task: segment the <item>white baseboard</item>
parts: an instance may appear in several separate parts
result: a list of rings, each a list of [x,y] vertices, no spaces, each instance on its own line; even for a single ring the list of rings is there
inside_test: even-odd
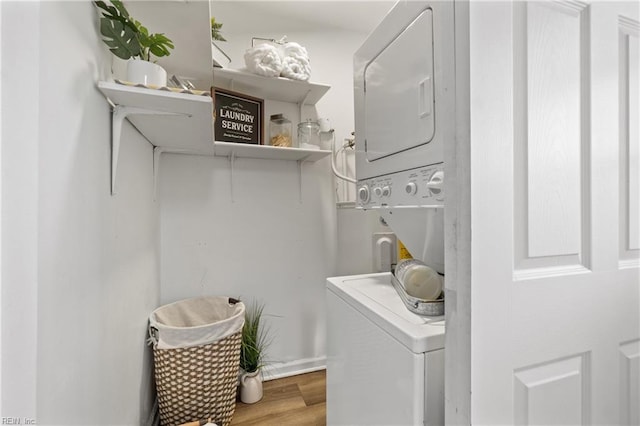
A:
[[[264,366],[262,372],[264,381],[272,380],[310,372],[322,370],[326,368],[326,357],[319,357],[317,358],[311,358],[281,363],[267,364],[269,365]]]

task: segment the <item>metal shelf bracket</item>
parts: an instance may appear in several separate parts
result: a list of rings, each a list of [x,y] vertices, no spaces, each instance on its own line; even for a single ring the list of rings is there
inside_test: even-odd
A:
[[[297,161],[297,163],[299,182],[299,203],[302,204],[303,192],[302,168],[303,164],[303,163],[307,161],[308,156]]]
[[[230,192],[231,202],[233,203],[235,202],[234,195],[234,168],[236,156],[235,155],[235,151],[232,150],[228,157],[230,164]]]
[[[298,102],[299,112],[299,122],[302,122],[303,112],[303,108],[306,103],[309,96],[311,92],[311,90],[308,90],[302,99]]]
[[[112,116],[112,135],[111,178],[111,194],[116,195],[116,179],[119,154],[121,140],[122,126],[123,121],[129,116],[134,115],[149,115],[184,116],[191,117],[191,114],[169,112],[143,108],[120,105],[114,105]],[[157,175],[157,169],[159,160],[159,156],[162,150],[156,154],[155,148],[154,151],[154,188],[155,186],[155,178]],[[154,192],[155,195],[155,187]]]
[[[154,147],[153,158],[153,200],[156,201],[157,197],[157,181],[159,173],[160,163],[160,158],[162,153],[165,152],[165,148],[161,147]]]

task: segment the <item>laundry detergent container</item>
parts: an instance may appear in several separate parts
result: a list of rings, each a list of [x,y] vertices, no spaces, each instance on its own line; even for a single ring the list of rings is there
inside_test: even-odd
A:
[[[156,385],[161,425],[178,425],[189,422],[209,419],[219,425],[228,425],[234,415],[242,333],[245,315],[245,306],[241,301],[227,297],[210,296],[186,299],[160,307],[151,313],[149,321],[149,333],[153,348]]]

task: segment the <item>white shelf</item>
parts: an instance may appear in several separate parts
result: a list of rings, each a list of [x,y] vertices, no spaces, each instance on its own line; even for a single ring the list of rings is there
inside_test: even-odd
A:
[[[280,160],[311,162],[315,162],[331,154],[331,151],[325,150],[312,150],[296,148],[279,147],[271,146],[222,142],[215,142],[215,156],[229,157],[233,155],[236,158],[252,158],[257,159]]]
[[[197,153],[213,154],[213,110],[212,99],[208,96],[203,96],[137,87],[133,87],[111,82],[99,82],[98,87],[106,97],[110,99],[115,105],[137,108],[150,112],[146,114],[132,112],[127,115],[127,119],[155,146],[164,148],[168,151],[172,149]]]
[[[299,81],[277,77],[265,77],[237,70],[225,68],[214,68],[213,73],[214,86],[225,89],[242,92],[260,98],[292,103],[303,105],[315,105],[324,95],[330,89],[329,85]]]
[[[112,174],[111,191],[115,194],[115,188],[122,122],[126,118],[144,135],[155,148],[154,163],[154,175],[157,175],[157,162],[160,152],[177,152],[213,155],[213,106],[211,97],[183,93],[128,86],[112,82],[98,82],[98,88],[115,106],[113,113],[112,130]]]

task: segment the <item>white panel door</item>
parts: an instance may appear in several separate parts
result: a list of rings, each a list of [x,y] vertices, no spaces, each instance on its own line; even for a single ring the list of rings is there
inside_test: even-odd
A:
[[[469,7],[470,73],[470,286],[459,284],[457,290],[470,296],[470,390],[469,421],[473,424],[497,425],[588,424],[637,424],[640,420],[640,300],[639,239],[640,203],[640,142],[638,134],[639,2],[599,2],[561,1],[557,2],[472,2]]]

